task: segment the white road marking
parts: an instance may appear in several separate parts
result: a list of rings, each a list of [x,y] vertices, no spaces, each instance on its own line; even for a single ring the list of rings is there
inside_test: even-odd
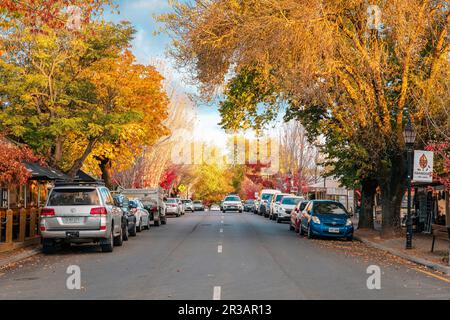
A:
[[[218,253],[222,253],[222,248],[223,250],[222,246],[223,245],[218,245]]]
[[[221,224],[225,223],[223,222],[225,221],[221,220]]]
[[[220,233],[223,233],[223,228],[221,228],[220,231]]]
[[[221,300],[221,286],[215,286],[214,289],[213,296],[213,300]]]

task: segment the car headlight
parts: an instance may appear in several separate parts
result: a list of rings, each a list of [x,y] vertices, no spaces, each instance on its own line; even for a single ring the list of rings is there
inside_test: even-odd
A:
[[[319,224],[321,223],[319,218],[316,216],[312,216],[312,218],[311,218],[314,223]]]
[[[351,226],[353,224],[351,219],[349,218],[348,217],[346,224],[346,226]]]

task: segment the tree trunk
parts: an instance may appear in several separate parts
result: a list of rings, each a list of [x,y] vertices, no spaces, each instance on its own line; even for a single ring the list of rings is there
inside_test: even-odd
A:
[[[56,139],[55,145],[54,160],[54,165],[58,165],[62,159],[63,148],[63,144],[64,140],[63,137],[59,136]]]
[[[98,160],[100,161],[99,166],[101,170],[102,174],[102,178],[108,188],[111,189],[113,188],[112,175],[112,162],[110,158],[99,158]]]
[[[363,229],[361,228],[374,229],[373,211],[374,203],[374,198],[376,193],[376,189],[378,185],[377,181],[373,179],[367,178],[362,181],[362,188],[361,192],[362,194],[361,207],[359,215],[358,229]]]
[[[401,203],[405,192],[406,184],[406,174],[404,157],[400,156],[391,159],[391,164],[393,164],[384,180],[380,181],[382,214],[382,237],[387,238],[397,236],[401,233],[401,228],[400,213]]]
[[[89,156],[93,149],[97,140],[98,139],[91,139],[93,140],[89,140],[88,144],[85,149],[81,157],[76,160],[71,168],[67,173],[67,174],[70,178],[74,179],[77,173],[81,168],[84,162],[88,156]]]

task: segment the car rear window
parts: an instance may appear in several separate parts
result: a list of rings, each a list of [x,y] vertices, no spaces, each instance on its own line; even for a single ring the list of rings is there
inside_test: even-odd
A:
[[[202,204],[202,201],[196,200],[197,201],[193,201],[193,203],[198,204]]]
[[[170,203],[177,203],[177,200],[175,199],[167,199],[167,201],[165,202]]]
[[[83,189],[77,188],[75,189],[53,189],[49,197],[48,206],[63,206],[86,205],[96,205],[100,204],[100,200],[96,189]]]

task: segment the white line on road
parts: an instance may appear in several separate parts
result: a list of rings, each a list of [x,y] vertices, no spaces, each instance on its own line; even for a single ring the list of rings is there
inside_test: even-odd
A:
[[[225,223],[223,222],[225,221],[221,220],[221,224]]]
[[[221,228],[220,231],[220,233],[223,233],[223,228]]]
[[[213,300],[221,300],[221,286],[215,286],[214,289],[213,296]]]
[[[222,246],[223,245],[218,245],[218,253],[222,253],[222,248],[223,250]]]

